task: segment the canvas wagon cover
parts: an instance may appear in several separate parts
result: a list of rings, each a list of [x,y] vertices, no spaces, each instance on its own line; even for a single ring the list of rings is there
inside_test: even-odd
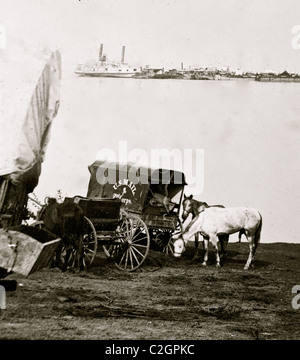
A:
[[[41,170],[40,165],[44,160],[46,148],[49,141],[51,123],[58,111],[60,98],[61,58],[59,51],[41,50],[27,46],[23,43],[13,41],[7,41],[6,49],[0,49],[0,167],[0,177],[9,178],[15,184],[33,181],[36,187]]]
[[[125,207],[129,210],[137,212],[141,212],[145,205],[147,197],[149,195],[149,187],[153,192],[164,193],[164,188],[163,184],[170,184],[168,190],[168,194],[170,198],[176,195],[186,184],[184,174],[178,171],[163,169],[155,169],[149,168],[132,163],[107,162],[98,160],[91,164],[88,168],[91,174],[88,188],[87,197],[110,198],[117,198],[121,200]]]

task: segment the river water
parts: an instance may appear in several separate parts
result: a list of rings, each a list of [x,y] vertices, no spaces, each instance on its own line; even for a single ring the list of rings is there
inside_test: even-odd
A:
[[[166,148],[165,154],[175,154],[171,164],[178,168],[181,164],[189,183],[184,192],[210,204],[222,204],[226,206],[250,206],[258,209],[263,217],[262,242],[300,242],[298,220],[300,205],[300,83],[262,83],[251,80],[207,81],[178,80],[123,79],[78,77],[70,72],[62,78],[61,103],[58,114],[53,123],[51,140],[47,152],[39,184],[34,193],[42,200],[46,195],[55,196],[59,188],[66,196],[86,195],[89,178],[88,167],[104,150],[119,159],[138,153],[151,164],[155,163],[156,152]]]

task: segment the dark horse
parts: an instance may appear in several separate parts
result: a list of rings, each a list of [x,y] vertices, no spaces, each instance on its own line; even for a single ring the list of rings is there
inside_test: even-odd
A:
[[[182,204],[183,208],[182,218],[183,224],[191,212],[192,216],[192,220],[193,219],[201,212],[207,208],[215,207],[222,208],[226,208],[222,205],[209,205],[205,202],[201,202],[194,199],[193,200],[193,195],[188,196],[184,195],[184,199]],[[229,239],[229,235],[227,234],[218,235],[218,236],[221,247],[221,256],[225,256],[226,254],[227,246]],[[195,253],[193,259],[193,260],[197,259],[199,248],[198,250],[199,240],[199,233],[195,233]],[[241,230],[239,234],[239,239],[240,241],[241,237],[243,230]]]
[[[43,220],[46,229],[53,233],[62,239],[61,243],[56,252],[56,258],[54,266],[60,267],[63,271],[67,270],[68,265],[72,253],[75,249],[76,258],[74,260],[79,268],[83,270],[83,249],[84,215],[82,208],[77,204],[73,202],[73,199],[66,199],[64,203],[58,203],[56,199],[50,198],[47,204],[40,214],[40,220]],[[64,247],[66,255],[65,253],[64,261],[62,261],[62,251]]]

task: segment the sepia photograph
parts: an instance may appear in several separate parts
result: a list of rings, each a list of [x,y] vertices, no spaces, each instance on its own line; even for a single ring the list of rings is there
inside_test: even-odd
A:
[[[0,340],[103,340],[99,354],[137,357],[164,355],[200,355],[201,340],[300,340],[300,233],[299,228],[300,186],[300,2],[292,0],[0,0]]]

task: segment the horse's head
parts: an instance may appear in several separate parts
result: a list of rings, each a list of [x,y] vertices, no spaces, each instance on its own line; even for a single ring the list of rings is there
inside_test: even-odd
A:
[[[176,257],[181,257],[181,256],[184,252],[186,248],[185,243],[182,237],[178,237],[173,243],[174,247],[174,250],[173,255]]]
[[[184,199],[182,203],[182,210],[183,208],[182,217],[182,221],[185,222],[185,221],[191,212],[192,212],[193,208],[193,195],[188,196],[184,195]]]
[[[181,257],[181,255],[185,252],[186,248],[186,243],[188,239],[189,238],[184,235],[186,234],[179,233],[181,234],[174,235],[172,236],[174,249],[173,255],[176,257]]]
[[[172,237],[173,241],[174,251],[173,253],[175,257],[180,257],[182,254],[186,249],[186,245],[188,241],[191,237],[197,233],[201,232],[201,228],[203,221],[203,213],[201,212],[193,218],[191,222],[188,225],[180,234],[174,235]]]

